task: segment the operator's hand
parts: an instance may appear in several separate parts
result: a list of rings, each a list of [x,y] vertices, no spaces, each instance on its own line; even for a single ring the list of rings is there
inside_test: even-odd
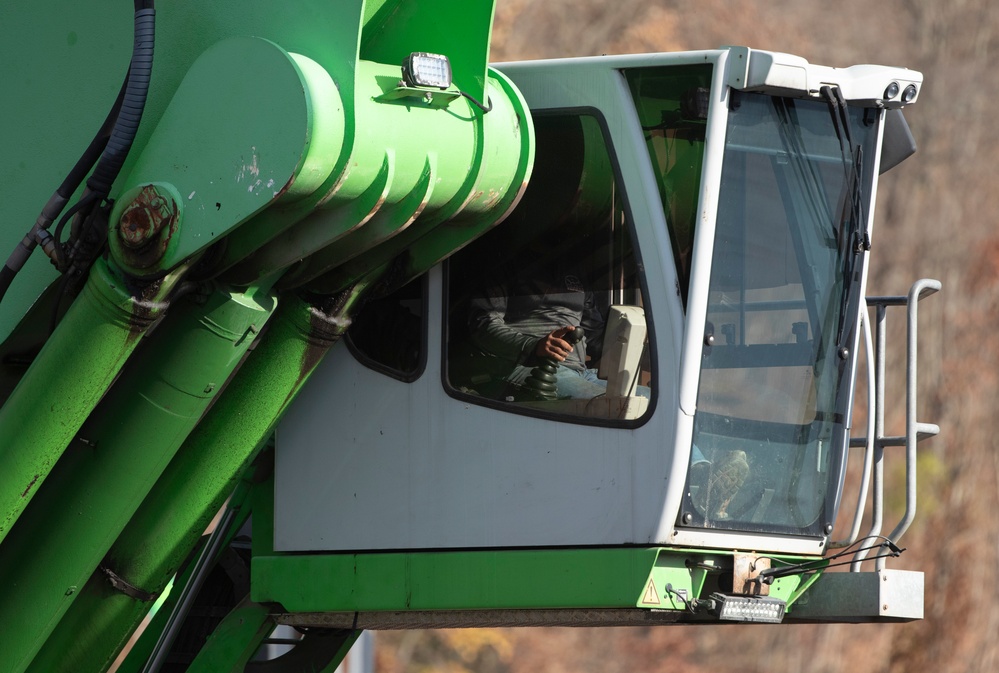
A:
[[[535,349],[535,354],[540,357],[551,357],[560,362],[564,361],[569,354],[574,350],[572,345],[563,338],[576,327],[570,325],[556,329],[541,339],[538,343]]]

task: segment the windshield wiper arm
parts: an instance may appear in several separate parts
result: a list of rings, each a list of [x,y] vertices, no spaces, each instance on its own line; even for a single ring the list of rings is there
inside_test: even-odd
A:
[[[855,273],[861,254],[870,249],[870,242],[865,226],[862,195],[863,155],[861,146],[854,148],[846,99],[838,87],[824,86],[819,90],[829,104],[833,125],[843,154],[844,182],[838,220],[834,224],[839,255],[843,256],[843,285],[840,304],[836,342],[838,352],[843,359],[849,354],[845,344],[846,314],[850,302]]]

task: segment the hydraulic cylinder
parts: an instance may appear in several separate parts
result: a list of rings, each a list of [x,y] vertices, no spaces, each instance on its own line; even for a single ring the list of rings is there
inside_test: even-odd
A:
[[[152,599],[161,593],[237,483],[246,466],[273,431],[279,417],[325,354],[346,329],[359,287],[336,298],[311,304],[293,295],[284,297],[267,331],[225,391],[188,438],[106,556],[103,570],[94,573],[29,670],[34,671],[80,671],[103,670],[115,657],[152,605]],[[123,593],[108,581],[107,570],[141,593]]]
[[[73,304],[0,411],[0,543],[4,540],[13,525],[81,426],[110,386],[144,333],[166,308],[164,300],[173,283],[170,277],[140,285],[126,283],[102,260],[97,260],[81,294]]]
[[[135,353],[115,385],[85,423],[0,548],[0,576],[4,577],[0,600],[0,623],[20,625],[19,629],[0,629],[0,647],[4,665],[19,671],[26,666],[95,569],[109,578],[101,561],[175,453],[239,363],[272,312],[276,301],[270,296],[256,297],[219,291],[204,302],[189,299],[176,302],[173,311]]]

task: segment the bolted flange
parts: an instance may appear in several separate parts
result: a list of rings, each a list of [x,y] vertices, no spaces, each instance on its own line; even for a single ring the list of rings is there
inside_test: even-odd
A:
[[[151,183],[136,188],[123,195],[115,212],[120,213],[112,226],[111,244],[117,258],[128,268],[139,270],[152,269],[163,258],[178,227],[182,214],[181,200],[171,185],[160,183]]]
[[[132,249],[137,249],[146,245],[169,224],[173,223],[178,216],[177,205],[169,194],[163,194],[153,185],[146,185],[140,191],[137,197],[124,210],[119,221],[118,231],[123,245]]]

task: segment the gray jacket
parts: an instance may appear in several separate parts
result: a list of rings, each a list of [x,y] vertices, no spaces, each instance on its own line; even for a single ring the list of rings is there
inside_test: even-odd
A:
[[[585,370],[588,345],[592,355],[597,355],[604,328],[604,320],[594,302],[593,294],[585,288],[580,276],[566,269],[549,269],[531,278],[504,274],[502,278],[488,284],[480,296],[470,303],[469,326],[473,343],[482,350],[509,361],[511,365],[532,364],[531,357],[540,340],[555,329],[569,325],[583,328],[584,340],[576,344],[573,351],[562,365],[580,371]]]

